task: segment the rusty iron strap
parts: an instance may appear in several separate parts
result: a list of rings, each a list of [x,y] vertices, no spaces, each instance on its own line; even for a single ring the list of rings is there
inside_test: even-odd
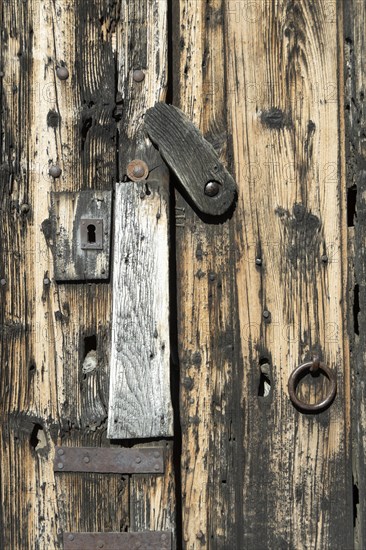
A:
[[[158,532],[151,531],[147,532],[99,533],[63,533],[64,550],[97,550],[101,549],[108,550],[171,550],[172,546],[171,536],[171,532]]]
[[[59,472],[85,472],[108,473],[134,474],[139,473],[150,473],[159,474],[164,473],[164,451],[162,447],[130,448],[110,448],[56,447],[54,466],[54,471]]]

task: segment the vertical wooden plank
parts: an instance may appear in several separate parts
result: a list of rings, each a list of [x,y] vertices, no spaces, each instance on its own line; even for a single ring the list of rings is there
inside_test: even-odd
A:
[[[116,26],[116,41],[118,74],[116,116],[119,121],[118,173],[120,186],[126,178],[128,163],[135,159],[141,159],[147,164],[150,172],[148,179],[159,181],[164,188],[163,195],[168,197],[168,171],[160,156],[147,137],[143,128],[144,113],[158,101],[164,101],[167,93],[168,57],[167,0],[129,0],[119,5],[119,19]],[[176,509],[175,496],[175,474],[173,466],[173,447],[169,442],[166,452],[166,468],[164,476],[147,476],[135,475],[130,478],[130,521],[131,529],[140,531],[147,530],[174,530]],[[134,80],[134,73],[137,69],[145,74],[143,80]],[[119,210],[116,200],[115,211]]]
[[[347,335],[344,330],[346,250],[343,246],[344,191],[340,164],[337,19],[327,2],[309,3],[301,0],[272,2],[222,2],[214,0],[204,3],[181,0],[175,28],[180,30],[179,48],[174,51],[180,67],[176,103],[197,123],[234,172],[239,189],[238,205],[231,219],[218,226],[205,225],[178,194],[177,203],[180,220],[177,228],[179,303],[179,332],[182,381],[181,411],[183,440],[182,450],[183,532],[187,548],[196,548],[198,544],[211,548],[352,548],[352,525],[349,432],[349,378]],[[286,384],[293,369],[316,353],[337,373],[338,395],[331,408],[317,415],[302,415],[290,402]],[[323,377],[306,379],[302,397],[317,400],[327,390]]]
[[[349,288],[350,292],[349,309],[349,332],[351,337],[352,397],[353,484],[353,503],[355,534],[355,548],[362,549],[366,544],[366,507],[365,492],[366,488],[365,451],[366,418],[365,401],[365,365],[366,342],[363,328],[366,322],[365,255],[365,231],[364,226],[366,211],[365,193],[366,185],[366,137],[365,133],[366,119],[365,95],[366,91],[366,64],[364,55],[365,45],[366,5],[364,1],[353,0],[344,4],[344,51],[346,150],[346,161],[348,196],[347,210],[349,241],[353,254],[349,263]]]
[[[118,439],[162,437],[173,435],[173,414],[170,392],[169,276],[169,261],[168,220],[169,198],[164,182],[128,182],[118,185],[116,191],[116,202],[114,252],[112,338],[108,430],[108,437]]]
[[[128,480],[109,479],[101,476],[94,480],[82,474],[73,479],[66,475],[55,480],[53,469],[54,445],[106,445],[106,408],[108,401],[108,355],[110,336],[110,293],[108,284],[57,285],[53,278],[53,246],[49,213],[51,190],[110,189],[116,173],[115,72],[113,37],[114,8],[108,1],[98,0],[91,2],[57,0],[53,2],[5,2],[2,9],[2,95],[5,116],[1,118],[1,275],[4,283],[1,287],[1,413],[4,426],[0,451],[2,487],[1,514],[4,527],[0,534],[0,547],[16,549],[30,548],[39,549],[61,548],[61,531],[76,528],[124,530],[128,514]],[[48,170],[51,165],[58,165],[62,171],[60,178],[49,177]],[[70,73],[67,80],[59,80],[56,70],[65,65]],[[97,500],[108,494],[119,496],[118,502],[106,497],[96,514]]]

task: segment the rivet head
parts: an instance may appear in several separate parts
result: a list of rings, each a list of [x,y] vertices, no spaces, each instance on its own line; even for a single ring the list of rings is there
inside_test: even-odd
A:
[[[139,456],[137,456],[135,460],[135,462],[139,464],[140,462],[141,464],[141,457]]]
[[[63,469],[64,468],[64,464],[60,462],[57,464],[57,465],[59,469]]]
[[[135,159],[128,164],[127,169],[127,175],[131,181],[138,181],[146,179],[149,173],[149,169],[146,163],[143,161],[139,159]]]
[[[58,451],[58,455],[62,456],[62,454],[63,456],[65,452],[64,449],[59,449]]]
[[[263,312],[263,316],[266,320],[267,319],[270,317],[270,312],[268,310],[264,310]]]
[[[262,264],[262,259],[260,258],[256,258],[255,262],[257,266],[261,266]]]
[[[56,72],[57,76],[60,80],[64,80],[68,79],[69,76],[69,72],[67,68],[63,66],[61,66],[56,69]]]
[[[52,165],[49,169],[49,175],[54,178],[59,178],[62,172],[61,168],[60,167],[56,165]]]
[[[160,458],[160,452],[159,451],[155,451],[154,453],[154,457],[156,458]]]
[[[22,213],[26,213],[29,212],[30,208],[30,206],[28,204],[24,203],[22,204],[20,209]]]
[[[155,464],[154,468],[156,472],[157,471],[160,469],[160,465],[159,464]]]
[[[97,545],[99,549],[100,548],[103,548],[104,547],[104,543],[101,541],[99,541]]]
[[[3,287],[4,286],[6,285],[6,281],[3,277],[0,281],[0,283]]]
[[[140,69],[136,69],[138,70],[134,70],[133,74],[133,78],[135,82],[142,82],[145,78],[145,73]]]
[[[84,460],[84,463],[89,463],[90,462],[90,458],[87,456],[85,456],[83,460]]]
[[[218,182],[214,181],[210,181],[206,184],[204,192],[207,196],[212,197],[216,196],[219,192],[220,190],[220,186]]]
[[[328,256],[326,255],[322,255],[321,260],[324,264],[327,263],[328,263]]]
[[[71,541],[73,541],[75,538],[73,534],[69,534],[68,536],[68,540]]]
[[[167,535],[166,534],[162,534],[161,536],[161,540],[164,541],[167,539]]]

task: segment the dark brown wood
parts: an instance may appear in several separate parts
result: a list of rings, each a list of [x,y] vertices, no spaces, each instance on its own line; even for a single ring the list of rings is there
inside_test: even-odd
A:
[[[206,214],[217,216],[225,214],[233,204],[236,194],[236,186],[233,179],[225,167],[220,161],[219,157],[213,146],[206,140],[195,126],[179,108],[163,103],[158,103],[147,111],[144,119],[148,134],[152,141],[158,146],[160,154],[175,174],[182,185],[188,199],[193,201],[200,211]],[[210,197],[206,192],[208,185],[213,185],[214,193]]]
[[[366,467],[365,463],[366,409],[366,377],[365,368],[366,336],[364,328],[366,324],[366,264],[365,260],[366,248],[366,205],[364,197],[366,190],[366,104],[365,100],[366,88],[365,36],[366,14],[366,1],[351,0],[343,3],[344,13],[344,58],[345,102],[344,107],[346,131],[347,214],[348,236],[350,253],[349,266],[349,301],[348,328],[351,339],[352,395],[353,506],[355,537],[355,549],[360,550],[366,547]]]

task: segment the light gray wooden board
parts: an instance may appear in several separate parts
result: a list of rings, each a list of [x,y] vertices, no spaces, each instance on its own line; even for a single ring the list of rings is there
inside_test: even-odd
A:
[[[173,415],[170,390],[169,297],[168,191],[163,183],[155,182],[137,182],[118,183],[116,188],[113,281],[112,337],[108,437],[114,439],[173,436]]]
[[[51,192],[51,210],[52,234],[54,246],[54,264],[56,280],[62,281],[109,279],[110,234],[110,230],[112,211],[112,191],[100,191],[86,190],[78,192]],[[82,249],[82,243],[81,226],[82,220],[94,220],[101,220],[102,230],[102,249]]]

